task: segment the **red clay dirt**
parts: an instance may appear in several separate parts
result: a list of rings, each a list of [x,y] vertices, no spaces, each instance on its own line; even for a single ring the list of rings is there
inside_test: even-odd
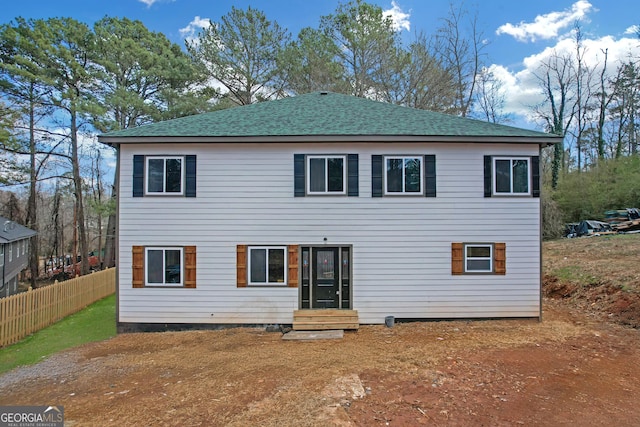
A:
[[[64,405],[67,426],[139,426],[143,425],[210,426],[445,426],[508,426],[521,425],[640,426],[640,337],[637,330],[592,319],[556,300],[545,301],[544,321],[520,320],[401,323],[392,328],[365,326],[337,341],[283,342],[280,334],[251,329],[121,335],[106,341],[87,345],[53,356],[38,365],[16,369],[0,377],[0,404]]]
[[[640,235],[633,239],[568,241],[545,243],[545,295],[542,320],[507,320],[398,323],[392,328],[363,325],[359,331],[346,333],[342,340],[303,342],[282,341],[281,334],[255,329],[129,334],[59,353],[34,366],[20,368],[0,376],[0,405],[64,405],[66,426],[505,426],[640,426],[640,331],[632,327],[640,324],[639,285],[640,281]]]

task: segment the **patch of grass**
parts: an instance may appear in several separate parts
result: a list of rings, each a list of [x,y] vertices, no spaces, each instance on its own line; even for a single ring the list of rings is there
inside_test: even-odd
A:
[[[573,283],[581,285],[586,285],[590,286],[598,284],[600,282],[598,278],[585,272],[581,267],[577,266],[566,266],[558,269],[552,272],[561,282],[566,282]]]
[[[40,361],[45,357],[59,351],[91,342],[104,340],[115,336],[116,332],[115,309],[115,294],[92,304],[79,312],[69,316],[54,324],[25,338],[21,341],[5,348],[0,349],[0,374],[10,370],[17,366],[34,364]]]

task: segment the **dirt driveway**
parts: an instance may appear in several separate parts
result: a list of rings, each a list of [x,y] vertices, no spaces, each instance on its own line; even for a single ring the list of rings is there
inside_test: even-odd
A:
[[[640,426],[640,335],[638,330],[617,326],[579,315],[557,301],[545,301],[545,322],[519,320],[396,324],[394,328],[367,325],[337,341],[299,342],[281,341],[281,334],[251,329],[125,335],[58,354],[33,367],[19,368],[0,377],[0,404],[64,405],[67,425],[149,426],[153,425],[208,426],[422,426],[506,426],[521,425]]]

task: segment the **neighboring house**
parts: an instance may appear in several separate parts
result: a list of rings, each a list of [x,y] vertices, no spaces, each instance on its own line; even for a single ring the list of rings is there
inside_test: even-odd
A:
[[[38,233],[32,230],[6,218],[0,216],[0,272],[2,280],[0,283],[0,297],[6,297],[17,293],[18,289],[18,274],[28,266],[29,254],[29,239]]]
[[[332,308],[357,311],[356,322],[369,324],[384,323],[387,316],[404,319],[541,317],[541,230],[539,156],[541,147],[562,141],[558,136],[325,92],[320,92],[176,119],[101,135],[98,140],[118,148],[118,325],[120,331],[185,328],[195,326],[293,324],[295,310]]]

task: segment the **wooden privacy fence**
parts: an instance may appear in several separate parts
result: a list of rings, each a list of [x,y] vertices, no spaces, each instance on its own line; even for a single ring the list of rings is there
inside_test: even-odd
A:
[[[35,332],[58,321],[63,318],[80,310],[90,304],[115,292],[115,268],[111,268],[44,287],[0,299],[0,347],[14,343]]]

